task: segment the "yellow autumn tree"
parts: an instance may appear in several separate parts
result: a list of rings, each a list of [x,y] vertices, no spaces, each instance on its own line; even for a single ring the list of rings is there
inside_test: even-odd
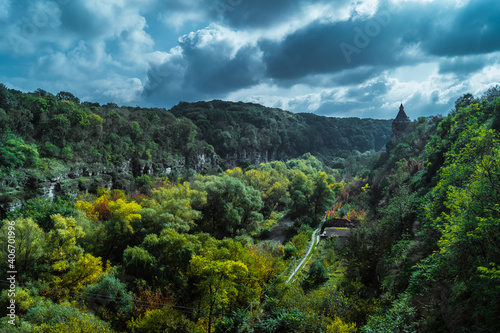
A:
[[[46,236],[46,259],[50,264],[51,268],[49,281],[54,288],[58,288],[74,290],[79,290],[85,286],[92,284],[96,281],[103,270],[101,258],[97,258],[90,254],[85,254],[83,250],[77,243],[78,239],[84,237],[84,233],[81,227],[77,226],[74,218],[70,217],[66,218],[58,214],[51,217],[54,223],[54,227]]]
[[[134,233],[134,223],[140,222],[141,218],[140,210],[143,209],[141,205],[126,196],[123,191],[117,190],[110,191],[102,188],[99,192],[100,196],[95,199],[91,198],[86,201],[82,200],[77,201],[75,207],[85,212],[88,217],[95,223],[101,223],[103,227],[102,230],[103,233],[95,247],[95,251],[103,257],[105,261],[112,257],[121,257],[121,254],[126,247],[130,236]],[[118,247],[121,251],[117,250]]]

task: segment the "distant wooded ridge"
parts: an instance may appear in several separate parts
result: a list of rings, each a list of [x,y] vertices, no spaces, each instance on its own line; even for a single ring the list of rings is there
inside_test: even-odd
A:
[[[111,103],[102,106],[97,103],[82,102],[70,92],[61,92],[55,95],[39,89],[31,93],[23,93],[0,84],[0,128],[2,132],[2,146],[8,139],[31,145],[38,158],[52,158],[70,161],[111,165],[121,165],[128,161],[135,165],[134,177],[147,173],[161,173],[166,169],[179,167],[197,170],[215,167],[245,166],[270,160],[294,158],[310,152],[328,164],[334,156],[346,155],[353,151],[379,151],[390,139],[392,121],[354,118],[333,118],[304,113],[294,113],[251,103],[214,101],[190,103],[181,102],[170,110],[161,109],[121,106]],[[29,159],[22,160],[9,159],[2,161],[2,167],[9,168],[23,166]]]

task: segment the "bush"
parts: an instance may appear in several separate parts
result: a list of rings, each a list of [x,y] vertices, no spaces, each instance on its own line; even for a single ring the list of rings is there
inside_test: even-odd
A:
[[[97,313],[101,315],[104,308],[115,314],[122,314],[126,315],[130,314],[133,308],[133,297],[127,292],[125,284],[118,279],[111,273],[106,273],[101,276],[99,281],[93,285],[88,286],[84,294],[84,297],[90,309],[92,309]]]
[[[148,311],[141,317],[130,321],[127,326],[129,331],[135,333],[165,332],[179,333],[190,332],[195,332],[195,324],[190,321],[183,315],[169,307],[164,307],[163,309],[159,309]]]
[[[290,244],[286,244],[288,245],[285,245],[283,249],[284,249],[284,258],[287,259],[288,259],[294,256],[297,252],[297,248],[294,246]]]
[[[81,312],[69,302],[65,302],[60,304],[55,304],[49,300],[41,300],[29,309],[24,319],[33,325],[33,331],[38,332],[112,332],[108,324],[95,317],[93,314]]]
[[[308,271],[307,276],[302,282],[302,287],[306,290],[311,289],[320,285],[329,280],[328,272],[326,268],[323,263],[319,260],[314,260],[311,264]]]

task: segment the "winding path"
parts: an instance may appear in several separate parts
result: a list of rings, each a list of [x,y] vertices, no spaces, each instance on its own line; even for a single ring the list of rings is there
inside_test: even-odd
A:
[[[290,281],[301,268],[308,258],[309,255],[314,246],[319,243],[320,238],[319,233],[320,229],[321,231],[321,226],[315,230],[312,235],[310,247],[304,257],[296,267],[287,280],[286,283],[289,283]]]

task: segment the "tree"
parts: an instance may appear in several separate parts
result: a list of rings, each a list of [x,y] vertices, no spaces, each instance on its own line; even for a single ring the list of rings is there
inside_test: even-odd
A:
[[[16,252],[16,266],[21,273],[22,280],[38,281],[54,288],[80,290],[85,286],[94,283],[103,270],[101,258],[95,257],[88,253],[84,253],[83,249],[76,243],[78,239],[84,237],[83,229],[76,225],[75,219],[71,217],[66,218],[58,214],[51,217],[54,227],[46,233],[30,218],[19,218],[15,220]],[[2,228],[0,232],[0,239],[7,239],[8,222]],[[7,259],[7,253],[0,251],[0,258]]]
[[[65,100],[70,101],[76,104],[76,105],[80,104],[80,99],[75,96],[71,93],[70,92],[60,91],[56,96],[57,100],[62,101],[60,100]]]
[[[127,245],[127,240],[134,232],[133,224],[141,220],[140,210],[143,209],[141,205],[134,201],[129,199],[122,191],[118,190],[109,191],[103,190],[102,195],[94,200],[88,201],[78,200],[75,207],[85,212],[87,216],[96,221],[102,222],[104,226],[104,234],[101,238],[97,248],[99,248],[98,252],[102,255],[105,261],[112,257],[121,257],[122,251],[115,251],[119,247],[123,250]]]
[[[60,197],[56,197],[52,200],[41,197],[37,197],[32,199],[27,200],[22,206],[11,212],[7,215],[9,219],[15,219],[19,217],[28,216],[40,227],[46,232],[50,231],[54,226],[52,216],[58,214],[59,214],[65,217],[76,217],[78,211],[74,207],[73,202],[67,201]]]
[[[4,109],[6,111],[10,111],[14,106],[16,101],[14,96],[10,90],[3,84],[0,84],[0,109]]]
[[[326,211],[332,204],[335,197],[334,189],[339,189],[339,186],[335,184],[335,179],[324,172],[320,170],[315,176],[313,180],[313,191],[310,200],[313,207],[313,211],[314,217],[318,220],[323,216]]]
[[[465,94],[456,100],[455,105],[455,112],[458,112],[460,108],[464,108],[469,106],[470,104],[474,103],[475,100],[473,95],[469,93]]]
[[[211,332],[213,312],[225,306],[229,305],[232,300],[238,295],[237,282],[245,278],[248,273],[248,268],[244,263],[233,260],[218,258],[217,252],[207,251],[202,255],[194,255],[190,262],[190,268],[191,274],[197,276],[199,280],[197,287],[202,293],[202,301],[204,306],[208,307],[208,328],[207,332]]]
[[[500,85],[496,85],[491,87],[486,91],[484,93],[481,97],[482,100],[486,100],[491,103],[498,97],[500,96]]]
[[[302,218],[308,224],[314,225],[318,223],[329,207],[330,207],[334,200],[335,191],[340,189],[340,185],[335,183],[334,177],[327,175],[324,171],[317,172],[313,169],[311,174],[307,174],[300,170],[291,170],[290,196],[291,200],[290,215],[293,218]]]
[[[291,218],[296,218],[304,216],[308,217],[312,215],[311,208],[310,200],[309,198],[313,190],[311,181],[303,171],[292,170],[290,173],[292,178],[290,185],[290,196],[291,200],[290,215]]]
[[[127,326],[130,332],[135,333],[165,332],[178,333],[191,332],[195,332],[195,324],[189,320],[181,313],[167,306],[161,309],[149,310],[144,315],[129,322]]]
[[[199,225],[202,230],[210,233],[218,238],[229,237],[234,237],[241,234],[250,234],[258,230],[260,221],[262,221],[262,215],[258,212],[262,209],[263,205],[259,192],[250,186],[247,186],[239,179],[224,175],[219,177],[213,176],[199,177],[195,182],[193,187],[199,191],[207,193],[207,199],[206,204],[196,207],[202,211],[203,217]]]
[[[199,252],[201,245],[196,235],[181,234],[173,229],[163,229],[159,235],[151,234],[147,235],[140,246],[131,247],[127,247],[123,254],[123,262],[126,273],[145,280],[151,285],[156,286],[165,286],[171,284],[179,296],[185,292],[187,287],[187,275],[190,261],[193,255]]]
[[[329,280],[328,272],[322,261],[318,260],[314,260],[309,267],[306,278],[303,280],[302,284],[303,288],[307,290],[318,286],[325,282]]]
[[[147,233],[155,232],[158,233],[164,228],[172,228],[179,232],[188,232],[195,224],[195,220],[201,219],[201,212],[192,208],[192,205],[199,206],[206,204],[206,192],[191,189],[189,182],[185,182],[182,184],[167,184],[151,191],[151,198],[141,201],[143,208],[140,212],[142,216],[143,227],[147,228]]]
[[[495,272],[500,260],[500,235],[498,227],[500,223],[499,178],[500,170],[497,162],[500,156],[500,144],[496,132],[487,128],[487,124],[477,121],[470,121],[470,116],[464,120],[471,123],[457,122],[445,139],[455,137],[445,155],[445,161],[438,174],[439,180],[436,186],[431,191],[426,204],[426,215],[432,224],[431,232],[437,233],[437,244],[438,248],[413,268],[409,286],[409,290],[419,295],[419,302],[428,307],[432,314],[428,316],[425,324],[455,332],[466,327],[478,331],[496,331],[500,329],[499,324],[493,319],[499,316],[499,309],[494,300],[500,297],[500,278]],[[475,112],[476,105],[471,105],[456,116],[465,116],[467,112]],[[442,319],[433,321],[434,316]]]
[[[86,287],[83,296],[89,308],[100,317],[109,322],[109,321],[114,322],[114,326],[124,326],[124,321],[131,315],[133,308],[133,298],[131,294],[127,292],[125,284],[115,277],[113,272],[109,271],[100,275],[99,280],[92,284]]]
[[[286,177],[286,175],[279,172],[275,169],[270,168],[269,170],[265,170],[262,168],[258,170],[252,170],[246,171],[242,177],[246,185],[248,185],[259,191],[264,205],[263,210],[264,215],[268,217],[280,204],[284,207],[286,205],[288,197],[288,191],[289,181]]]
[[[410,304],[410,295],[407,293],[402,293],[396,300],[392,302],[392,307],[386,310],[380,310],[374,315],[369,318],[367,324],[361,328],[361,332],[365,333],[388,332],[400,332],[417,333],[418,322],[415,318],[416,309]]]
[[[108,323],[104,322],[92,314],[79,311],[73,304],[66,302],[59,304],[54,303],[50,300],[41,300],[30,307],[25,316],[24,319],[33,325],[32,332],[48,332],[52,333],[61,332],[95,332],[112,333],[113,331]]]
[[[10,133],[4,133],[0,137],[0,168],[5,168],[8,170],[21,167],[31,167],[36,166],[39,156],[36,145],[32,144],[26,144],[22,138]]]
[[[46,240],[47,244],[46,251],[46,259],[51,265],[50,277],[52,281],[52,285],[57,288],[65,288],[73,290],[79,290],[85,286],[95,282],[103,271],[101,257],[96,258],[90,254],[85,254],[82,248],[77,245],[77,239],[85,236],[81,227],[76,225],[75,219],[71,217],[65,218],[60,215],[54,215],[52,218],[54,222],[54,228],[47,233]]]
[[[0,242],[3,244],[11,244],[8,240],[9,230],[9,226],[13,227],[16,241],[15,246],[16,254],[15,266],[21,274],[21,279],[25,280],[29,278],[36,279],[47,264],[44,260],[45,259],[47,244],[43,230],[30,218],[17,218],[13,226],[9,223],[6,220],[0,230]],[[8,271],[7,267],[9,251],[7,245],[0,251],[0,262],[2,266],[2,272]]]

